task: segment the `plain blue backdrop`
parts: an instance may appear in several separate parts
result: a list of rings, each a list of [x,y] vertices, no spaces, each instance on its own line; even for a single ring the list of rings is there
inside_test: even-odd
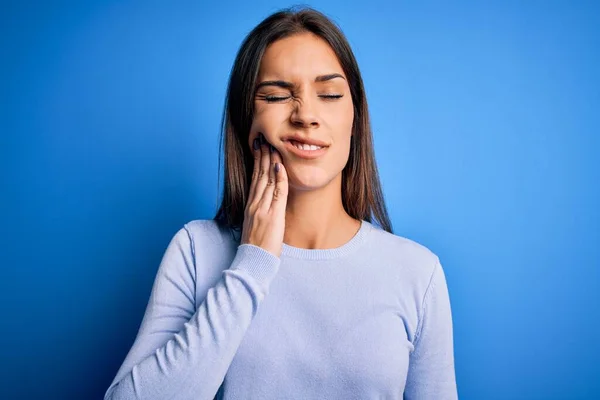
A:
[[[396,233],[426,245],[440,256],[446,271],[454,319],[456,373],[460,399],[600,399],[600,211],[600,6],[593,2],[545,1],[449,2],[376,2],[317,1],[308,3],[332,17],[346,33],[362,70],[371,112],[377,158],[386,199]],[[174,233],[188,220],[212,218],[217,208],[219,126],[229,71],[243,37],[267,15],[293,2],[147,2],[3,3],[0,17],[1,247],[1,399],[101,399],[136,336],[162,254]]]

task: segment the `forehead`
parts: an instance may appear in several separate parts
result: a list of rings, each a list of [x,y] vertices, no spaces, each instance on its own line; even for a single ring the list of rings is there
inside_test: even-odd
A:
[[[313,79],[317,76],[336,72],[345,75],[335,53],[328,43],[318,36],[311,33],[301,33],[276,41],[268,46],[262,59],[259,71],[259,77],[264,78],[275,78],[292,80],[295,79]]]

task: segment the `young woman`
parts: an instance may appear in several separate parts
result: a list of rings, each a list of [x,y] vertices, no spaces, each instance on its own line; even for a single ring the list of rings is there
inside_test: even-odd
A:
[[[451,399],[457,398],[454,367],[452,320],[447,284],[439,258],[426,247],[392,233],[377,172],[364,87],[354,55],[341,31],[324,15],[312,9],[278,11],[259,24],[245,39],[237,56],[229,82],[224,118],[225,172],[222,203],[214,220],[191,220],[176,233],[163,256],[139,332],[132,347],[107,392],[104,399]]]

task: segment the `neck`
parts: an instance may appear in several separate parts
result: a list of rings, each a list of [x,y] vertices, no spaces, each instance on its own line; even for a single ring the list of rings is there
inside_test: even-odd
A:
[[[360,221],[351,217],[344,209],[341,194],[341,173],[337,178],[324,187],[314,190],[298,190],[291,187],[288,195],[286,211],[286,223],[284,237],[284,243],[296,247],[308,249],[327,249],[339,247],[349,241],[356,233],[360,227]]]

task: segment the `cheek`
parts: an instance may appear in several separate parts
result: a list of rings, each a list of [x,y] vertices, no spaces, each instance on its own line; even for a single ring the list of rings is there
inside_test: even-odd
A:
[[[354,112],[353,105],[351,101],[337,103],[335,108],[334,106],[328,110],[328,115],[327,119],[329,122],[333,132],[335,132],[338,141],[350,140],[348,139],[352,133],[352,128],[354,117]]]
[[[354,117],[354,111],[352,102],[350,101],[339,105],[335,112],[331,114],[331,120],[336,135],[335,140],[337,144],[337,149],[335,159],[336,169],[343,169],[348,161],[351,142],[352,129]]]
[[[345,126],[349,133],[351,134],[351,131],[354,119],[354,109],[352,101],[348,101],[345,105],[344,109],[342,113]]]
[[[255,135],[259,132],[262,132],[268,135],[273,132],[277,132],[277,128],[286,120],[286,111],[289,118],[289,113],[285,107],[268,105],[261,104],[255,106],[250,135]]]

